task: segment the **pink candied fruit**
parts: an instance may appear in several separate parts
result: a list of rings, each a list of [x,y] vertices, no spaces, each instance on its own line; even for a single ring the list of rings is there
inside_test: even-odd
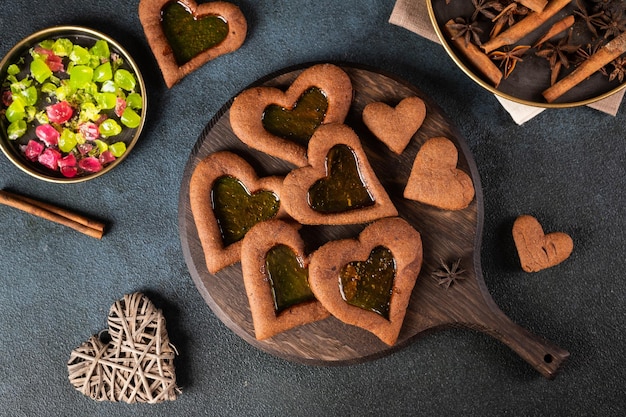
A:
[[[61,153],[56,150],[51,148],[47,148],[40,154],[38,158],[38,162],[48,168],[56,171],[58,168],[58,162],[61,158]]]
[[[85,155],[92,151],[94,147],[92,144],[88,143],[82,143],[84,144],[79,144],[75,147],[77,148],[81,155]]]
[[[98,139],[100,137],[99,126],[92,122],[86,122],[79,125],[79,130],[82,135],[86,140],[91,141]]]
[[[109,163],[114,161],[116,158],[113,154],[112,152],[107,150],[107,151],[102,152],[99,158],[100,163],[103,165],[105,165]]]
[[[54,127],[49,124],[43,124],[45,125],[40,125],[35,129],[35,133],[37,137],[45,143],[49,147],[58,145],[58,140],[60,135],[58,131]]]
[[[46,111],[49,121],[53,123],[63,123],[67,121],[71,118],[73,114],[73,110],[67,101],[62,101],[46,107]]]
[[[122,98],[117,96],[115,109],[115,113],[118,117],[122,117],[122,116],[127,105],[126,101]]]
[[[86,157],[88,158],[81,159],[78,163],[79,168],[86,172],[93,173],[100,171],[103,168],[102,165],[98,159],[94,157]]]
[[[36,161],[41,153],[43,152],[44,146],[41,142],[31,139],[22,149],[23,152],[26,158],[32,161]]]
[[[59,71],[64,71],[64,68],[61,57],[57,56],[52,50],[40,47],[36,47],[35,50],[36,53],[46,55],[46,63],[50,70],[54,72]]]
[[[77,162],[76,158],[74,154],[70,153],[58,161],[58,165],[61,172],[63,176],[70,178],[74,177],[78,174]]]

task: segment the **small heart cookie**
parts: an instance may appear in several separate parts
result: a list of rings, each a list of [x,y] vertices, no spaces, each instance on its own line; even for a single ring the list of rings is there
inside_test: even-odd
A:
[[[175,350],[170,343],[166,327],[166,322],[161,310],[157,309],[147,297],[140,292],[126,295],[111,307],[108,317],[108,328],[109,342],[104,342],[97,334],[72,351],[68,363],[69,380],[77,390],[97,401],[156,403],[176,399],[178,392],[174,367]]]
[[[370,165],[357,135],[351,128],[343,124],[329,124],[318,127],[309,142],[308,151],[309,165],[304,167],[292,170],[283,181],[282,203],[288,214],[302,224],[321,224],[328,225],[365,223],[379,218],[397,216],[397,210]]]
[[[203,248],[208,272],[214,273],[240,260],[240,254],[243,237],[253,225],[262,221],[285,215],[281,202],[282,177],[269,177],[259,178],[253,168],[242,157],[227,151],[221,151],[210,155],[198,163],[190,180],[190,204],[200,241]]]
[[[383,102],[375,102],[367,104],[363,111],[362,116],[364,123],[377,138],[387,145],[388,148],[397,154],[401,154],[404,150],[414,135],[421,126],[426,116],[426,107],[424,101],[418,97],[407,97],[400,101],[395,108]]]
[[[466,208],[474,198],[475,192],[472,179],[464,172],[457,168],[458,152],[454,144],[449,139],[442,137],[435,137],[425,142],[417,153],[404,193],[405,198],[421,202],[446,210],[460,210]]]
[[[246,90],[236,96],[230,109],[230,121],[233,131],[242,142],[255,149],[282,159],[300,167],[307,165],[307,142],[319,124],[342,123],[348,114],[352,99],[352,87],[350,77],[340,68],[331,64],[319,64],[308,68],[299,75],[285,92],[277,88],[269,87],[254,87]]]
[[[366,227],[356,239],[348,239],[333,241],[325,244],[312,254],[309,269],[309,282],[315,296],[330,313],[338,319],[348,324],[360,327],[374,334],[387,345],[394,345],[399,335],[412,292],[422,264],[422,243],[420,234],[404,220],[396,217],[379,220]]]
[[[198,4],[193,0],[139,0],[139,17],[147,39],[163,75],[166,84],[169,89],[184,77],[207,62],[221,55],[235,51],[243,44],[247,31],[247,22],[240,9],[231,3],[220,1]]]
[[[299,225],[278,220],[267,220],[254,226],[244,237],[242,249],[242,273],[251,311],[256,339],[263,340],[294,327],[324,319],[329,316],[328,312],[315,298],[308,284],[309,257],[305,255],[304,243],[298,231]]]
[[[527,272],[536,272],[556,265],[562,262],[569,257],[573,250],[573,242],[571,238],[568,234],[561,232],[556,232],[545,234],[541,225],[537,219],[529,215],[522,215],[515,220],[512,231],[513,236],[523,270]]]

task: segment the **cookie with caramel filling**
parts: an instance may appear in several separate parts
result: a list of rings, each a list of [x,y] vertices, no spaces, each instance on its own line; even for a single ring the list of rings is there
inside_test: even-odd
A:
[[[244,43],[247,32],[247,22],[241,10],[234,4],[223,1],[216,1],[198,4],[193,0],[139,0],[139,18],[148,42],[160,68],[167,87],[170,88],[184,77],[209,61],[221,55],[235,51]]]
[[[369,163],[358,136],[351,128],[343,124],[330,124],[320,126],[312,136],[308,148],[308,166],[295,169],[285,176],[283,187],[283,205],[288,214],[302,224],[318,224],[329,225],[366,223],[380,218],[394,216],[398,214],[394,205]]]
[[[356,239],[347,239],[332,241],[323,245],[311,255],[311,262],[309,266],[309,284],[315,296],[332,315],[343,322],[362,328],[374,334],[382,341],[390,346],[395,344],[400,333],[411,295],[421,267],[423,254],[421,236],[414,228],[403,219],[395,217],[378,220],[365,228]]]
[[[319,64],[310,67],[301,72],[286,91],[273,87],[262,86],[249,88],[236,96],[230,109],[230,121],[232,129],[239,139],[250,147],[282,159],[298,166],[307,166],[307,143],[317,127],[323,124],[342,123],[347,116],[352,100],[352,85],[349,76],[340,68],[331,64]]]
[[[231,152],[221,151],[210,155],[197,164],[190,180],[190,205],[200,241],[203,249],[208,271],[214,273],[240,260],[242,239],[252,226],[264,220],[286,217],[281,200],[282,178],[277,176],[259,178],[251,165],[241,157]]]
[[[330,315],[314,296],[309,286],[308,279],[309,258],[305,251],[305,245],[298,231],[300,225],[275,219],[262,222],[254,226],[246,235],[243,240],[241,261],[243,278],[250,307],[256,338],[261,341],[289,329],[326,318]]]

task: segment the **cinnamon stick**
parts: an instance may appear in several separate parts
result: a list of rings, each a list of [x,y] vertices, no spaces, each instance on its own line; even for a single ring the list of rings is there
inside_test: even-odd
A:
[[[518,0],[519,3],[528,8],[534,11],[540,12],[544,10],[544,9],[547,4],[547,0]]]
[[[538,28],[571,2],[571,0],[551,0],[541,12],[534,11],[530,13],[524,18],[482,45],[482,48],[487,54],[503,46],[514,44],[533,31]]]
[[[570,28],[575,23],[575,19],[574,15],[568,15],[551,26],[551,28],[536,42],[535,47],[539,46],[553,37],[566,30]]]
[[[546,90],[542,93],[544,97],[549,103],[553,102],[574,87],[611,62],[619,57],[626,52],[626,32],[613,39],[592,55],[571,73]]]
[[[84,234],[94,238],[101,239],[104,233],[105,225],[102,223],[62,208],[46,203],[15,194],[5,190],[0,190],[0,203],[23,211],[36,216],[71,228]]]
[[[475,66],[477,70],[481,72],[495,87],[498,87],[503,75],[499,68],[491,60],[488,56],[472,43],[465,44],[465,41],[463,37],[456,37],[458,31],[449,26],[455,22],[453,20],[449,20],[444,27],[447,34],[450,38],[457,38],[452,41],[460,52]]]

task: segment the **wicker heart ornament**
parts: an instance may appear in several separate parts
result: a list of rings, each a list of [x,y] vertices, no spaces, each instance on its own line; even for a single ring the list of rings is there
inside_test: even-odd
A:
[[[166,328],[166,322],[163,315],[143,293],[134,293],[125,296],[114,303],[109,312],[108,319],[109,342],[104,342],[99,335],[95,335],[72,351],[68,364],[69,380],[77,390],[97,401],[156,403],[176,399],[178,393],[174,365],[175,350],[170,343]]]

